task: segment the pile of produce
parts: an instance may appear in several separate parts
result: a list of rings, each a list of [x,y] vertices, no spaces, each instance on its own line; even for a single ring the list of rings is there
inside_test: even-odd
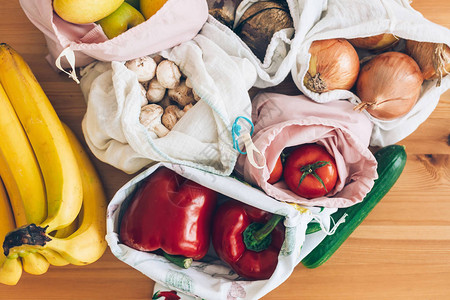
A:
[[[111,39],[117,36],[131,28],[140,24],[155,14],[164,4],[167,0],[130,0],[126,1],[122,0],[107,1],[109,0],[93,1],[54,0],[53,5],[54,11],[65,21],[76,24],[86,24],[95,22],[101,26],[106,36]]]
[[[419,98],[423,81],[437,79],[438,87],[442,78],[450,72],[450,48],[443,44],[403,40],[391,34],[382,34],[366,38],[317,40],[312,43],[309,52],[311,56],[308,70],[303,81],[306,88],[317,93],[322,93],[337,89],[354,90],[362,102],[354,108],[357,110],[365,110],[372,116],[381,120],[393,120],[405,115],[412,109]],[[360,60],[357,51],[369,51],[371,55],[365,56]]]
[[[182,116],[200,99],[193,89],[189,79],[183,74],[175,63],[157,55],[153,57],[147,56],[127,61],[125,65],[136,74],[137,78],[141,85],[143,97],[140,118],[140,123],[144,125],[150,133],[156,134],[157,137],[163,137],[171,130]]]
[[[139,183],[135,191],[125,200],[120,221],[119,238],[120,242],[136,250],[148,252],[163,256],[171,262],[181,268],[190,268],[193,261],[204,261],[206,254],[213,255],[211,249],[226,264],[245,280],[258,280],[269,279],[276,269],[280,252],[285,239],[286,228],[283,224],[284,216],[272,214],[239,201],[232,199],[182,176],[174,171],[164,167],[160,167]],[[378,165],[377,172],[379,176],[372,189],[362,202],[350,207],[340,209],[332,216],[336,221],[346,213],[348,220],[337,228],[333,234],[327,237],[305,258],[304,265],[312,269],[324,263],[338,248],[365,218],[396,182],[405,167],[406,153],[403,146],[391,145],[378,150],[375,154]],[[330,159],[329,163],[333,164],[333,159],[322,147],[313,143],[292,149],[288,156],[300,163],[296,151],[302,154],[304,164],[310,157],[317,163],[319,159]],[[307,234],[315,232],[321,229],[318,223],[309,223]],[[309,174],[305,176],[315,181],[321,191],[325,189],[314,175]]]
[[[274,215],[224,196],[191,180],[187,179],[167,168],[161,167],[144,180],[132,197],[121,220],[119,235],[120,241],[129,247],[142,251],[149,251],[162,255],[172,262],[182,268],[189,268],[193,260],[201,260],[207,254],[211,240],[214,249],[220,258],[242,277],[250,280],[269,279],[277,265],[279,252],[283,243],[285,230],[282,224],[283,217],[279,215]],[[223,204],[216,206],[219,198]]]
[[[0,283],[12,285],[17,283],[23,271],[33,274],[44,274],[50,266],[83,265],[93,263],[102,256],[106,248],[106,198],[98,175],[79,141],[67,126],[62,123],[29,67],[20,55],[6,44],[0,44],[0,107],[2,114],[0,121],[0,235],[4,250],[0,257]],[[279,209],[273,214],[231,198],[189,179],[166,167],[160,167],[137,185],[136,191],[128,194],[121,211],[118,228],[120,243],[137,250],[157,254],[181,268],[189,268],[193,261],[201,261],[211,252],[244,280],[263,280],[271,278],[279,262],[279,256],[285,241],[289,244],[289,221],[284,224]],[[447,45],[403,40],[391,34],[382,34],[371,37],[351,39],[340,38],[314,41],[309,48],[310,58],[308,71],[302,81],[305,87],[315,93],[324,93],[338,89],[354,91],[362,102],[353,109],[367,112],[379,120],[393,120],[407,114],[418,101],[424,80],[437,80],[437,86],[450,71],[450,50]],[[125,67],[135,75],[142,93],[136,92],[140,107],[139,121],[154,139],[165,137],[200,99],[187,76],[176,63],[159,55],[152,54],[125,61]],[[320,141],[284,148],[267,183],[285,185],[296,195],[309,199],[330,196],[344,178],[338,174],[339,154],[334,158]],[[250,1],[238,21],[235,13],[243,0],[208,0],[209,13],[235,33],[248,47],[260,61],[264,61],[268,47],[276,33],[295,26],[286,0]],[[98,23],[108,38],[112,39],[152,17],[168,0],[135,0],[93,1],[54,0],[52,4],[55,13],[65,21],[75,24]],[[318,267],[336,250],[394,184],[405,166],[406,156],[403,146],[388,146],[376,153],[378,180],[361,203],[338,211],[336,216],[349,215],[351,220],[328,236],[302,262],[307,267]],[[165,297],[163,292],[154,294],[154,298]],[[203,107],[199,104],[189,115]],[[250,133],[245,147],[252,142]]]
[[[104,238],[106,231],[106,200],[100,180],[87,154],[75,136],[67,126],[61,122],[48,99],[28,66],[21,56],[7,44],[0,44],[0,105],[2,113],[0,120],[0,129],[2,140],[0,144],[0,175],[2,182],[0,186],[0,224],[0,235],[4,251],[0,256],[0,282],[12,285],[16,284],[21,277],[22,269],[29,273],[38,275],[46,272],[50,265],[63,266],[68,264],[85,265],[94,262],[101,257],[106,248],[107,244]]]

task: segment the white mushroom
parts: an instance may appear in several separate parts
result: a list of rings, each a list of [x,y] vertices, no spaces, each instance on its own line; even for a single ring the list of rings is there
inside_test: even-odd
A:
[[[181,106],[183,107],[191,103],[195,102],[194,96],[192,90],[192,89],[187,86],[185,81],[183,80],[178,86],[173,89],[169,89],[168,91],[168,95],[171,100],[176,102]]]
[[[195,104],[191,103],[187,105],[183,108],[183,111],[186,112],[194,106],[194,105]]]
[[[126,62],[125,65],[126,67],[135,73],[137,77],[139,82],[143,82],[151,80],[155,75],[157,65],[153,59],[149,56],[146,56],[138,58]]]
[[[158,80],[159,83],[166,88],[171,89],[175,88],[179,83],[181,77],[181,73],[178,67],[174,62],[167,60],[163,60],[163,61],[159,63],[156,69],[156,76]]]
[[[169,105],[169,106],[165,108],[164,113],[162,117],[162,124],[170,130],[174,127],[177,122],[185,113],[185,111],[181,110],[178,106],[174,105]]]
[[[192,84],[189,78],[186,78],[185,82],[186,86],[192,89],[192,93],[194,97],[194,100],[198,102],[198,101],[202,99],[198,96],[198,95],[193,88]]]
[[[153,59],[156,63],[157,64],[158,64],[164,60],[165,60],[164,57],[158,54],[157,54],[152,57]]]
[[[169,133],[169,130],[165,126],[161,124],[161,116],[163,115],[164,111],[162,107],[156,104],[149,104],[142,107],[139,120],[142,125],[148,130],[154,132],[159,137],[163,137]]]
[[[186,86],[192,89],[193,87],[191,82],[189,78],[186,78],[185,82]]]
[[[161,85],[158,81],[157,78],[154,78],[150,81],[146,95],[147,98],[149,102],[154,103],[160,102],[164,97],[166,92],[166,88]]]
[[[169,97],[168,98],[167,93],[164,98],[159,102],[158,101],[158,105],[162,106],[164,109],[170,105],[176,104],[175,102],[171,101]]]
[[[192,93],[194,97],[194,100],[197,102],[201,100],[201,99],[195,91],[196,90],[192,89]]]
[[[147,95],[146,97],[147,92],[145,86],[141,84],[140,85],[140,93],[141,91],[140,96],[141,96],[139,100],[140,100],[140,105],[141,107],[147,104],[148,104]]]

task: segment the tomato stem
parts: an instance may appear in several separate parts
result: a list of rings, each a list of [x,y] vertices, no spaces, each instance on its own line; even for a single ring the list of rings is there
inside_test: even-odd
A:
[[[300,168],[301,173],[302,172],[297,189],[299,188],[304,179],[307,175],[311,175],[315,177],[322,185],[327,193],[328,193],[328,191],[323,181],[320,177],[316,172],[317,169],[330,164],[330,162],[328,161],[318,161],[314,163],[306,165]]]

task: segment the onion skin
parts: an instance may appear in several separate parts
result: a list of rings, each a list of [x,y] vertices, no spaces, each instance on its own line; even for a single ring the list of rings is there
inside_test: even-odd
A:
[[[352,88],[358,76],[360,66],[358,54],[352,45],[346,39],[331,39],[327,40],[322,40],[314,41],[311,45],[309,52],[311,56],[309,64],[309,68],[304,78],[304,85],[310,90],[317,93],[327,92],[331,90],[340,89],[348,90]]]
[[[405,115],[411,110],[419,98],[423,81],[423,77],[419,67],[415,61],[409,56],[403,53],[397,52],[386,52],[376,56],[363,66],[359,75],[356,86],[356,93],[362,102],[353,109],[358,110],[365,110],[374,117],[383,120],[392,120]]]
[[[392,34],[385,33],[377,35],[368,37],[349,39],[348,40],[354,47],[362,49],[373,50],[383,50],[388,48],[392,46],[398,42],[400,38],[398,38]]]
[[[450,50],[449,46],[442,44],[426,42],[421,42],[410,40],[406,40],[406,53],[412,57],[416,61],[420,68],[422,72],[423,76],[425,80],[429,80],[438,79],[437,86],[439,86],[442,78],[450,73]]]

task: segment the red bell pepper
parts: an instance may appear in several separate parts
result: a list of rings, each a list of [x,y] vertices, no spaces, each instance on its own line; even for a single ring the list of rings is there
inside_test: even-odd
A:
[[[220,258],[230,266],[237,274],[244,278],[252,280],[257,280],[268,279],[273,273],[278,263],[278,256],[284,240],[284,226],[279,222],[284,218],[279,215],[273,215],[269,213],[237,201],[231,200],[221,205],[214,216],[212,236],[213,247]]]
[[[164,250],[164,254],[169,260],[172,256],[181,256],[197,260],[203,258],[207,253],[210,242],[210,232],[212,216],[216,203],[217,193],[193,181],[187,179],[169,169],[163,167],[158,169],[148,177],[141,187],[137,190],[123,216],[121,222],[119,236],[122,243],[141,251],[154,251],[160,249]]]
[[[152,300],[156,300],[162,298],[160,297],[164,297],[165,300],[177,300],[181,298],[178,296],[176,291],[158,291],[152,296]]]

